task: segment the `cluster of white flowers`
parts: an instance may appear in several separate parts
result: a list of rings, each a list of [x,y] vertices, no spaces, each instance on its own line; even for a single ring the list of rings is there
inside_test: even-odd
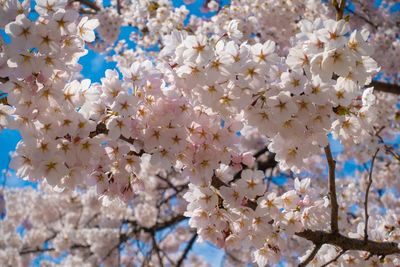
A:
[[[97,29],[101,37],[107,44],[111,43],[111,44],[115,42],[118,38],[120,33],[120,28],[123,22],[123,18],[122,16],[118,14],[117,10],[113,8],[105,8],[97,13],[96,17],[99,21],[99,25],[98,29]]]
[[[241,175],[241,179],[226,186],[219,187],[219,193],[209,188],[189,187],[189,191],[184,197],[189,202],[188,209],[185,215],[190,217],[189,226],[197,228],[200,236],[205,240],[210,241],[230,251],[242,250],[253,251],[254,260],[260,266],[277,263],[281,257],[281,253],[284,249],[287,241],[283,236],[289,237],[305,228],[312,229],[326,226],[324,225],[329,219],[329,213],[326,208],[330,202],[326,199],[313,199],[314,192],[310,186],[310,179],[295,180],[295,190],[290,190],[279,196],[275,192],[267,193],[264,181],[264,173],[260,171],[244,170]]]
[[[73,179],[80,179],[79,169],[72,170],[72,166],[82,158],[74,151],[68,151],[69,143],[56,137],[75,138],[70,140],[77,148],[82,146],[94,125],[75,109],[76,105],[82,105],[85,100],[85,94],[91,82],[68,82],[80,70],[80,66],[77,62],[79,58],[87,53],[84,47],[85,42],[91,42],[96,38],[93,31],[98,25],[98,20],[88,20],[87,16],[78,20],[78,13],[72,10],[63,10],[65,3],[58,2],[51,4],[45,1],[39,1],[35,7],[40,16],[36,21],[32,21],[23,14],[19,15],[5,26],[5,31],[11,38],[11,42],[3,44],[1,52],[2,64],[0,68],[3,77],[8,77],[8,82],[1,84],[0,90],[7,93],[7,103],[13,106],[13,111],[1,104],[2,115],[6,117],[6,127],[19,129],[25,141],[18,145],[19,156],[15,157],[11,165],[18,169],[18,175],[35,180],[45,175],[49,183],[56,185],[64,175],[68,175]],[[71,163],[71,169],[66,168]],[[68,183],[75,184],[74,180]],[[13,112],[13,117],[8,116]],[[40,150],[40,154],[35,153]]]
[[[40,191],[30,188],[14,190],[10,189],[0,191],[0,197],[4,202],[4,206],[1,206],[0,215],[6,215],[0,222],[0,266],[29,266],[34,260],[39,261],[38,256],[45,254],[49,257],[40,260],[41,266],[63,266],[67,267],[80,266],[117,266],[118,264],[127,265],[145,260],[146,255],[140,250],[140,245],[136,246],[134,241],[139,241],[143,244],[151,243],[151,232],[147,222],[141,223],[136,220],[144,219],[135,215],[135,211],[130,205],[117,201],[113,201],[104,206],[99,200],[97,194],[93,189],[83,193],[68,191],[62,193],[56,192],[49,186],[41,186]],[[175,230],[170,232],[160,244],[161,248],[168,254],[170,259],[176,260],[180,255],[178,247],[189,239],[190,233],[186,227],[178,226]],[[64,255],[67,251],[71,251],[61,262],[50,260]],[[192,256],[187,263],[202,261],[196,256]],[[156,257],[152,257],[149,262],[155,265],[159,262]],[[17,232],[20,227],[24,229],[22,234]]]
[[[170,0],[159,0],[155,1],[143,0],[136,1],[130,0],[125,0],[120,3],[125,25],[129,25],[137,28],[140,31],[131,33],[131,39],[137,44],[143,47],[151,47],[159,44],[161,36],[169,34],[173,29],[179,29],[184,27],[184,21],[189,12],[184,5],[180,6],[179,8],[175,8]]]
[[[296,46],[290,49],[286,62],[275,53],[275,43],[271,41],[250,45],[246,43],[238,44],[231,40],[219,40],[214,44],[205,37],[189,35],[184,32],[175,32],[165,40],[165,47],[161,54],[169,59],[169,63],[175,76],[174,81],[179,87],[188,88],[183,93],[187,96],[196,100],[216,113],[222,115],[224,119],[234,119],[240,122],[246,122],[259,129],[261,133],[273,139],[268,148],[277,154],[276,158],[280,163],[281,168],[299,171],[306,158],[319,152],[319,147],[327,144],[327,134],[332,127],[334,135],[343,141],[352,140],[360,143],[370,132],[374,118],[374,96],[371,88],[363,92],[363,87],[370,82],[372,77],[379,69],[371,56],[371,50],[361,32],[355,31],[349,36],[348,24],[343,20],[338,22],[331,20],[310,22],[303,19],[301,23],[301,32],[297,36]],[[356,99],[362,97],[362,103]]]

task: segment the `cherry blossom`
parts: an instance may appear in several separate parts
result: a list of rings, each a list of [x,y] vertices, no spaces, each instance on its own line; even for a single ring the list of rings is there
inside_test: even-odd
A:
[[[0,128],[17,129],[22,137],[11,156],[10,167],[19,178],[38,183],[39,189],[0,189],[0,265],[27,266],[40,254],[54,259],[62,255],[62,266],[119,266],[135,264],[158,266],[201,266],[202,258],[189,253],[198,242],[208,242],[225,251],[227,265],[240,266],[253,262],[259,266],[284,264],[306,266],[365,264],[391,266],[398,266],[400,231],[398,213],[399,172],[398,131],[400,124],[398,89],[398,23],[390,1],[379,7],[369,4],[340,1],[272,1],[234,0],[224,7],[221,1],[203,1],[203,12],[213,12],[209,19],[189,15],[186,6],[176,7],[168,0],[146,1],[112,1],[108,7],[100,1],[71,1],[37,0],[30,6],[29,1],[0,1],[0,25],[6,35],[0,39]],[[99,83],[81,76],[80,60],[90,50],[101,54],[116,67],[106,70]],[[130,30],[129,40],[119,40],[120,31]],[[349,164],[357,165],[353,173],[346,173]],[[4,177],[15,175],[11,170],[5,170]]]

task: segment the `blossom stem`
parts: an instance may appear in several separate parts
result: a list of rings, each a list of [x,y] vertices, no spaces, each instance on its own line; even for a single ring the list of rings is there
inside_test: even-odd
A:
[[[196,232],[189,241],[186,247],[176,265],[176,267],[178,267],[182,266],[183,263],[188,254],[192,248],[197,238],[198,234]]]
[[[329,143],[324,149],[326,155],[329,171],[329,180],[328,185],[329,183],[329,192],[331,207],[331,232],[333,233],[337,233],[339,232],[338,223],[338,205],[336,193],[335,174],[335,169],[336,163],[334,159],[333,158],[332,154]]]
[[[74,0],[78,2],[79,2],[84,5],[85,5],[90,8],[96,11],[100,11],[101,9],[97,4],[88,0]]]
[[[322,245],[323,244],[316,244],[314,248],[308,256],[303,262],[298,265],[298,267],[304,267],[308,265],[314,258],[320,249]]]
[[[392,242],[378,242],[370,240],[366,242],[361,239],[352,238],[344,236],[339,233],[333,233],[322,231],[314,231],[309,229],[295,234],[298,236],[307,239],[315,244],[319,243],[333,245],[338,247],[344,250],[352,250],[365,251],[375,255],[385,256],[393,254],[400,254],[400,249],[398,243]]]
[[[345,11],[346,0],[340,0],[340,4],[335,0],[333,2],[333,4],[336,10],[336,20],[338,21],[342,19],[343,19],[344,9]]]
[[[364,239],[366,243],[368,240],[368,222],[369,218],[368,209],[368,201],[370,188],[372,184],[373,180],[372,181],[372,176],[374,165],[375,160],[377,155],[379,151],[379,147],[374,154],[371,161],[371,165],[369,171],[369,177],[368,184],[366,190],[364,205],[365,222],[364,233]]]
[[[325,267],[330,265],[332,263],[336,262],[346,251],[347,250],[342,250],[336,257],[322,265],[321,267]]]

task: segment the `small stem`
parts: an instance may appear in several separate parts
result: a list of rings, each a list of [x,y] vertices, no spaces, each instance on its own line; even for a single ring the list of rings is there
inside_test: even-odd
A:
[[[96,11],[100,11],[102,9],[94,2],[92,2],[88,0],[74,0],[75,2],[79,2],[84,5],[85,5],[90,8]]]
[[[192,248],[197,238],[197,233],[195,233],[189,241],[186,247],[176,265],[176,267],[178,267],[182,266],[183,263],[189,252]]]
[[[153,248],[156,252],[157,257],[160,265],[162,267],[164,267],[163,261],[160,253],[160,249],[158,245],[155,237],[156,233],[154,230],[152,233]]]
[[[374,90],[377,91],[389,93],[396,94],[400,94],[400,87],[398,84],[394,83],[386,83],[378,81],[372,81],[370,85],[373,86],[374,86]]]
[[[370,20],[366,17],[359,13],[354,11],[347,7],[346,6],[345,10],[350,13],[359,18],[363,20],[367,23],[374,27],[376,29],[379,27],[376,25]]]
[[[117,0],[117,11],[120,16],[121,14],[121,5],[120,0]]]
[[[326,263],[321,266],[321,267],[325,267],[331,264],[332,263],[336,262],[346,251],[347,250],[342,250],[336,257]]]
[[[368,222],[369,218],[368,209],[368,201],[370,188],[372,184],[373,180],[372,181],[372,176],[374,164],[376,157],[379,151],[379,147],[374,154],[371,161],[371,164],[369,172],[369,178],[365,196],[364,205],[365,224],[364,231],[364,239],[366,243],[368,240]]]
[[[339,6],[336,1],[336,5],[335,7],[337,12],[336,16],[336,20],[338,21],[344,18],[343,17],[343,16],[346,3],[346,0],[341,0]]]
[[[329,143],[324,149],[326,155],[329,171],[329,180],[328,184],[329,188],[329,192],[331,207],[331,232],[333,233],[337,233],[339,232],[338,223],[338,204],[336,194],[335,174],[335,170],[336,162],[334,161],[330,147]]]
[[[322,245],[320,244],[316,244],[313,250],[312,251],[303,262],[298,265],[298,267],[304,267],[308,265],[314,258],[316,254],[317,254],[320,249]]]

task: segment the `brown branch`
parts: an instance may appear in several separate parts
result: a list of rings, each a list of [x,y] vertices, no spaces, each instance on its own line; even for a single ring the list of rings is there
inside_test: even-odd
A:
[[[333,0],[332,3],[336,11],[336,20],[338,21],[344,18],[343,17],[343,16],[346,3],[346,0],[340,0],[340,3],[337,2],[337,0]]]
[[[372,81],[370,85],[374,87],[374,90],[382,92],[390,93],[395,94],[400,94],[400,85],[387,83],[382,82],[378,81]]]
[[[339,232],[338,223],[338,205],[336,193],[335,174],[335,169],[336,163],[332,156],[332,155],[329,143],[324,149],[326,156],[327,161],[329,170],[329,180],[328,184],[329,188],[329,192],[331,208],[331,232],[333,233],[337,233]]]
[[[321,266],[321,267],[325,267],[331,264],[332,263],[336,262],[346,251],[347,250],[342,250],[336,257],[326,263]]]
[[[120,246],[125,243],[125,242],[129,240],[129,238],[130,234],[121,234],[120,232],[119,238],[119,239],[118,243],[111,248],[108,252],[100,261],[101,262],[105,261],[108,257],[112,255],[113,251],[117,249],[119,251]],[[120,227],[120,231],[121,231],[122,224]],[[119,256],[118,254],[117,256]]]
[[[266,145],[264,148],[260,150],[253,154],[253,157],[258,158],[270,150],[268,148]]]
[[[79,2],[84,5],[96,11],[100,11],[101,9],[97,4],[88,0],[74,0],[75,2]]]
[[[162,206],[163,204],[168,203],[168,201],[178,196],[179,194],[188,189],[188,184],[189,183],[185,184],[176,189],[175,193],[161,200],[157,206],[158,208]]]
[[[278,163],[275,159],[275,153],[270,153],[267,159],[267,160],[259,162],[258,161],[257,169],[263,171],[267,170],[268,169],[272,169],[276,167]]]
[[[374,165],[375,160],[377,155],[379,151],[379,147],[374,154],[371,161],[371,165],[369,171],[369,178],[365,196],[364,205],[365,224],[364,231],[364,240],[367,241],[368,241],[368,222],[369,218],[368,209],[368,201],[370,188],[372,184],[373,180],[372,181],[372,176]]]
[[[117,11],[120,16],[121,13],[121,5],[120,0],[117,0]]]
[[[180,214],[176,216],[169,220],[168,221],[156,224],[156,226],[154,227],[156,231],[162,230],[176,223],[178,223],[182,221],[187,219],[184,215]]]
[[[267,169],[276,167],[277,163],[275,160],[275,155],[274,153],[270,153],[267,159],[267,160],[261,162],[257,162],[257,169],[260,170],[264,171]],[[214,188],[218,189],[223,186],[230,186],[224,182],[215,175],[213,175],[212,179],[211,184]],[[253,154],[253,157],[258,158],[267,152],[269,148],[265,147]],[[242,170],[238,171],[234,176],[233,180],[229,182],[231,183],[239,179],[243,170],[248,168],[247,166],[243,165],[242,166]],[[255,210],[257,206],[257,202],[255,201],[247,200],[246,206],[254,210]]]
[[[175,192],[178,192],[179,191],[177,187],[178,186],[176,186],[168,179],[170,174],[167,174],[166,177],[161,176],[163,175],[157,174],[156,177],[164,182],[168,184],[168,186],[169,186],[174,189]]]
[[[56,249],[52,247],[50,248],[44,248],[28,249],[20,251],[19,254],[22,255],[34,253],[40,253],[51,252],[56,250]],[[86,249],[90,248],[90,245],[81,245],[77,244],[72,246],[69,248],[73,250],[78,249]]]
[[[400,161],[400,155],[398,155],[395,151],[394,153],[393,148],[387,145],[385,145],[385,148],[387,152],[393,156],[396,160]]]
[[[80,8],[79,11],[80,14],[91,15],[93,15],[98,14],[96,13],[98,12],[87,9]]]
[[[42,253],[46,252],[55,251],[55,248],[39,248],[35,249],[29,249],[20,251],[19,254],[22,255],[34,253]]]
[[[351,250],[361,251],[365,251],[375,255],[385,256],[393,254],[400,254],[400,248],[397,246],[400,244],[393,242],[378,242],[370,240],[366,242],[362,239],[357,239],[344,236],[339,233],[334,233],[321,231],[306,230],[295,234],[298,236],[308,240],[316,244],[327,244],[336,246],[346,251]]]
[[[192,248],[197,238],[198,234],[196,232],[189,241],[186,247],[176,265],[176,267],[178,267],[182,266],[183,263],[188,254]]]
[[[376,25],[369,19],[356,11],[351,10],[349,7],[345,7],[345,10],[350,13],[359,18],[363,20],[367,23],[374,27],[376,29],[379,27]]]
[[[394,150],[393,152],[393,147],[390,146],[385,143],[383,138],[378,134],[375,135],[379,138],[379,139],[382,144],[384,145],[385,151],[393,156],[396,160],[400,161],[400,155],[398,155]]]
[[[187,219],[188,218],[181,214],[179,214],[166,221],[158,223],[152,227],[148,228],[149,227],[143,227],[138,230],[143,230],[146,232],[151,233],[154,231],[159,231],[169,227],[175,224],[183,221]],[[134,221],[125,221],[132,224],[136,224],[136,222]]]
[[[268,156],[267,160],[261,162],[257,162],[257,169],[260,170],[265,171],[266,169],[273,168],[277,165],[277,162],[275,160],[275,153],[270,153]],[[257,159],[264,154],[269,151],[267,146],[265,146],[265,147],[261,149],[253,154],[253,157]],[[242,169],[235,174],[233,180],[230,182],[233,182],[239,179],[240,179],[242,171],[249,168],[249,167],[243,164],[242,165]]]
[[[154,230],[151,236],[152,236],[153,247],[156,252],[159,262],[160,266],[163,267],[164,267],[164,266],[160,252],[160,249],[157,243],[155,236],[156,232],[155,234]]]
[[[317,254],[320,249],[322,245],[320,244],[316,244],[314,248],[310,254],[311,255],[308,255],[306,259],[297,266],[300,267],[304,267],[308,265],[314,258],[316,254]]]

